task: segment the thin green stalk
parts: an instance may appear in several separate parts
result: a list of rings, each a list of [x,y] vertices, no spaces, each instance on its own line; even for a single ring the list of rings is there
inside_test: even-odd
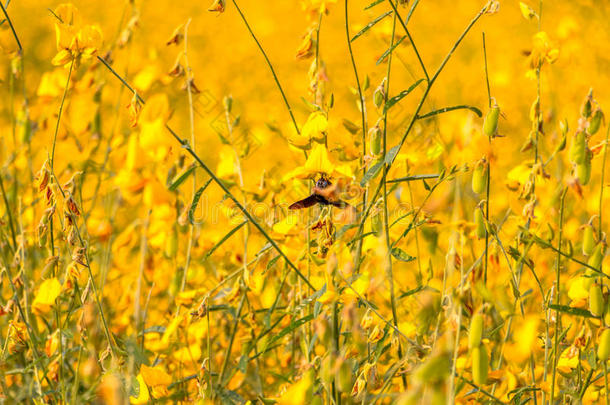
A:
[[[362,167],[362,174],[366,174],[366,168],[364,164],[364,158],[366,155],[366,137],[368,132],[366,118],[366,107],[357,69],[350,39],[348,7],[348,0],[345,0],[345,22],[346,38],[352,66],[356,81],[360,104],[362,127],[362,135],[361,139],[362,145],[362,155],[360,159],[360,164]],[[363,240],[361,239],[357,242],[356,262],[359,262],[361,257]],[[363,207],[366,206],[367,200],[367,193],[365,189],[362,197],[363,203]]]
[[[65,101],[69,86],[73,69],[75,58],[73,58],[70,64],[68,75],[61,101],[53,137],[52,150],[50,162],[51,170],[54,171],[54,162],[56,142],[63,110]]]
[[[478,12],[458,38],[433,75],[430,79],[418,104],[397,147],[397,152],[384,168],[385,176],[388,173],[412,129],[420,111],[430,92],[433,85],[461,42],[472,27],[485,12],[487,8],[486,5]],[[365,213],[361,219],[356,237],[361,237],[364,228],[364,224],[370,212],[372,207],[382,188],[383,184],[380,182],[373,196],[370,200],[371,201],[364,211]],[[355,272],[358,272],[362,261],[355,262]]]
[[[394,11],[394,14],[398,19],[406,34],[412,46],[420,65],[425,76],[427,81],[430,82],[430,78],[424,63],[422,59],[414,41],[409,31],[405,22],[400,16],[395,4],[392,0],[387,0],[390,4]],[[411,13],[407,16],[410,17]],[[414,9],[415,3],[412,9]]]
[[[196,144],[194,120],[194,114],[192,90],[192,70],[188,58],[188,28],[192,19],[189,18],[184,28],[184,48],[183,52],[185,61],[186,73],[186,78],[189,112],[189,126],[191,147],[196,151]],[[194,234],[195,228],[194,224],[189,223],[188,241],[184,268],[181,282],[180,291],[184,291],[186,285],[191,258],[192,249],[194,240]],[[192,195],[191,199],[195,197],[197,185],[196,170],[194,170],[192,174]]]
[[[392,313],[394,326],[398,328],[398,318],[395,293],[393,277],[392,261],[392,257],[391,253],[392,247],[389,234],[389,219],[387,195],[387,185],[386,180],[387,172],[384,171],[382,180],[383,186],[384,232],[387,252],[386,253],[386,276],[388,280]],[[386,86],[384,98],[384,104],[387,103],[390,86],[392,53],[388,57],[388,64],[386,74]],[[384,108],[384,114],[383,118],[384,122],[383,137],[383,157],[387,152],[387,120],[388,110]],[[390,50],[395,42],[395,37],[397,14],[397,10],[394,14],[391,39],[390,44]],[[401,343],[399,339],[397,351],[399,359],[402,359],[403,355]],[[401,378],[403,385],[403,389],[407,390],[407,383],[405,374],[401,373]],[[362,244],[362,238],[358,243]]]
[[[7,12],[5,7],[0,0],[0,7],[5,17],[8,22],[14,37],[19,49],[19,55],[21,55],[23,51],[23,49],[20,41],[14,27],[12,22]]]
[[[170,126],[166,124],[166,128],[174,138],[197,162],[208,174],[212,179],[234,203],[246,217],[259,231],[271,245],[282,257],[296,274],[311,288],[315,290],[315,288],[311,283],[292,262],[275,241],[252,216],[227,187],[194,151],[186,140],[180,138],[174,130]],[[144,101],[126,81],[102,58],[99,55],[98,58],[121,83],[133,93],[143,105]]]
[[[598,216],[599,220],[598,233],[598,240],[602,240],[603,234],[602,230],[603,224],[602,218],[603,212],[603,193],[605,185],[604,184],[605,178],[605,174],[607,155],[609,145],[608,144],[610,133],[610,123],[607,127],[604,149],[604,154],[602,162],[602,168],[600,186],[599,207]]]
[[[10,208],[8,200],[2,179],[2,175],[0,175],[0,190],[2,193],[3,200],[5,205],[6,213],[8,218],[9,226],[11,232],[11,236],[13,244],[13,248],[16,253],[18,247],[16,239],[16,234],[13,219],[12,212]]]
[[[552,379],[550,397],[550,404],[553,404],[556,379],[556,373],[559,356],[559,333],[561,322],[561,312],[556,309],[555,330],[554,355],[552,375]],[[559,225],[558,241],[559,251],[561,248],[563,233],[563,222],[565,199],[568,189],[565,187],[560,200]],[[556,290],[555,297],[555,304],[560,306],[560,296],[561,286],[560,282],[561,266],[561,256],[558,251],[556,261],[556,275],[555,286]]]
[[[246,297],[246,293],[244,292],[241,298],[235,318],[231,335],[225,356],[225,357],[218,380],[218,385],[222,386],[224,377],[228,364],[233,343],[234,343],[235,337],[237,332],[242,310]]]
[[[273,76],[275,82],[282,96],[284,102],[287,108],[292,121],[294,127],[297,133],[300,134],[300,131],[290,105],[285,94],[277,76],[273,67],[267,55],[262,47],[260,43],[254,34],[243,13],[237,4],[236,0],[232,0],[233,3],[244,23],[251,36],[255,42],[262,54],[266,61],[266,62],[270,69]]]
[[[491,161],[488,161],[486,169],[487,173],[486,174],[487,182],[486,186],[485,219],[489,224],[490,189],[491,179],[490,166],[491,168]],[[482,34],[484,58],[485,76],[487,88],[488,100],[488,105],[491,109],[491,96],[489,79],[485,36],[484,31]],[[486,225],[485,230],[485,251],[484,274],[484,282],[487,283],[488,271],[488,263],[489,241],[489,235],[488,228]],[[491,146],[492,138],[491,134],[487,139]]]

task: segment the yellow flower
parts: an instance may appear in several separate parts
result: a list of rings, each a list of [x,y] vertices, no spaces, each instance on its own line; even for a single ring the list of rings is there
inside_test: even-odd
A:
[[[150,400],[150,395],[147,386],[141,373],[139,373],[136,379],[138,391],[138,396],[130,396],[130,403],[134,405],[147,404]]]
[[[172,381],[171,376],[165,372],[162,368],[158,366],[154,367],[149,367],[145,365],[141,365],[140,373],[146,385],[150,387],[153,398],[160,398],[168,395],[168,391],[167,388]]]
[[[559,50],[551,41],[547,33],[542,30],[533,36],[533,46],[530,58],[530,64],[532,69],[535,69],[543,65],[545,61],[551,64],[557,60],[559,56]]]
[[[32,304],[32,310],[35,314],[39,315],[43,315],[49,312],[54,304],[56,299],[59,295],[61,291],[61,285],[57,279],[58,278],[51,278],[42,282],[40,286]]]
[[[279,399],[277,403],[279,405],[301,405],[305,404],[309,391],[312,385],[311,375],[308,372],[303,378],[289,387]]]
[[[56,47],[58,52],[52,60],[53,65],[57,66],[66,64],[75,58],[90,58],[95,55],[102,44],[103,40],[101,29],[96,25],[83,25],[82,20],[78,11],[72,4],[61,4],[53,11],[57,19],[55,23],[56,41]]]

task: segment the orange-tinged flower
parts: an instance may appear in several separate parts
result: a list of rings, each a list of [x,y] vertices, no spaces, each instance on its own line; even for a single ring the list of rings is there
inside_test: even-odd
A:
[[[226,1],[224,0],[214,0],[214,1],[210,6],[208,9],[208,11],[221,13],[225,11],[225,7]]]

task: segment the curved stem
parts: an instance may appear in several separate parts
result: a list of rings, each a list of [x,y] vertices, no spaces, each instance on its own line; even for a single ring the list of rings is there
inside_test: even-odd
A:
[[[281,85],[273,67],[267,55],[262,47],[260,43],[254,34],[243,13],[237,4],[236,0],[232,0],[233,3],[245,24],[250,34],[256,43],[272,73],[274,79],[282,96],[284,102],[287,108],[292,121],[294,127],[297,133],[300,134],[300,131],[293,114],[292,109],[289,103]]]

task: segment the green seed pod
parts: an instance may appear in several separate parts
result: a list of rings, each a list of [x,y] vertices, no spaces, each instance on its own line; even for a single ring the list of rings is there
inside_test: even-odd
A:
[[[471,319],[470,327],[469,332],[469,349],[472,350],[480,346],[482,338],[483,332],[483,326],[484,320],[482,314],[476,312]]]
[[[592,164],[591,159],[587,158],[583,163],[577,164],[576,169],[576,174],[578,178],[581,185],[587,185],[590,181],[592,169]]]
[[[376,107],[379,108],[380,108],[384,100],[384,96],[383,91],[379,86],[375,91],[373,96],[373,100]]]
[[[483,133],[489,137],[493,137],[497,132],[499,117],[500,113],[500,109],[497,104],[494,104],[487,114],[487,115],[484,121],[483,128]]]
[[[595,243],[593,227],[590,224],[586,224],[583,233],[582,251],[584,255],[588,256],[592,254],[595,248]]]
[[[371,154],[375,156],[379,155],[381,151],[381,147],[382,135],[381,130],[379,126],[375,125],[374,127],[369,130],[369,139]]]
[[[347,393],[351,392],[354,383],[353,379],[354,375],[352,371],[351,361],[347,360],[343,360],[337,371],[336,376],[336,385],[340,392]]]
[[[604,316],[604,320],[606,325],[610,324],[610,301],[607,301],[606,304],[606,308]]]
[[[482,385],[486,384],[488,375],[488,358],[487,353],[485,348],[482,344],[481,346],[477,347],[472,350],[472,371],[473,381],[478,385]]]
[[[603,113],[601,109],[597,108],[591,117],[587,131],[590,135],[594,135],[600,129],[603,118]]]
[[[472,188],[475,193],[480,194],[484,192],[486,187],[487,181],[487,161],[483,158],[475,164],[475,167],[473,172],[472,181]]]
[[[589,311],[596,317],[600,317],[603,315],[604,305],[603,296],[601,288],[599,284],[595,283],[590,286],[589,293]]]
[[[579,164],[583,163],[586,157],[587,141],[585,132],[580,131],[575,134],[570,151],[570,158],[574,163]]]
[[[601,266],[604,256],[604,249],[603,242],[599,242],[596,246],[587,263],[590,266],[596,269],[600,270]]]
[[[607,361],[610,356],[610,329],[604,329],[600,338],[597,354],[599,359],[603,361]]]
[[[475,232],[476,236],[480,239],[485,238],[486,234],[486,229],[485,225],[484,216],[481,208],[480,207],[476,207],[474,213]]]
[[[334,367],[334,360],[332,354],[328,354],[322,361],[320,367],[320,378],[323,383],[329,388],[334,379],[334,375],[333,371]]]

